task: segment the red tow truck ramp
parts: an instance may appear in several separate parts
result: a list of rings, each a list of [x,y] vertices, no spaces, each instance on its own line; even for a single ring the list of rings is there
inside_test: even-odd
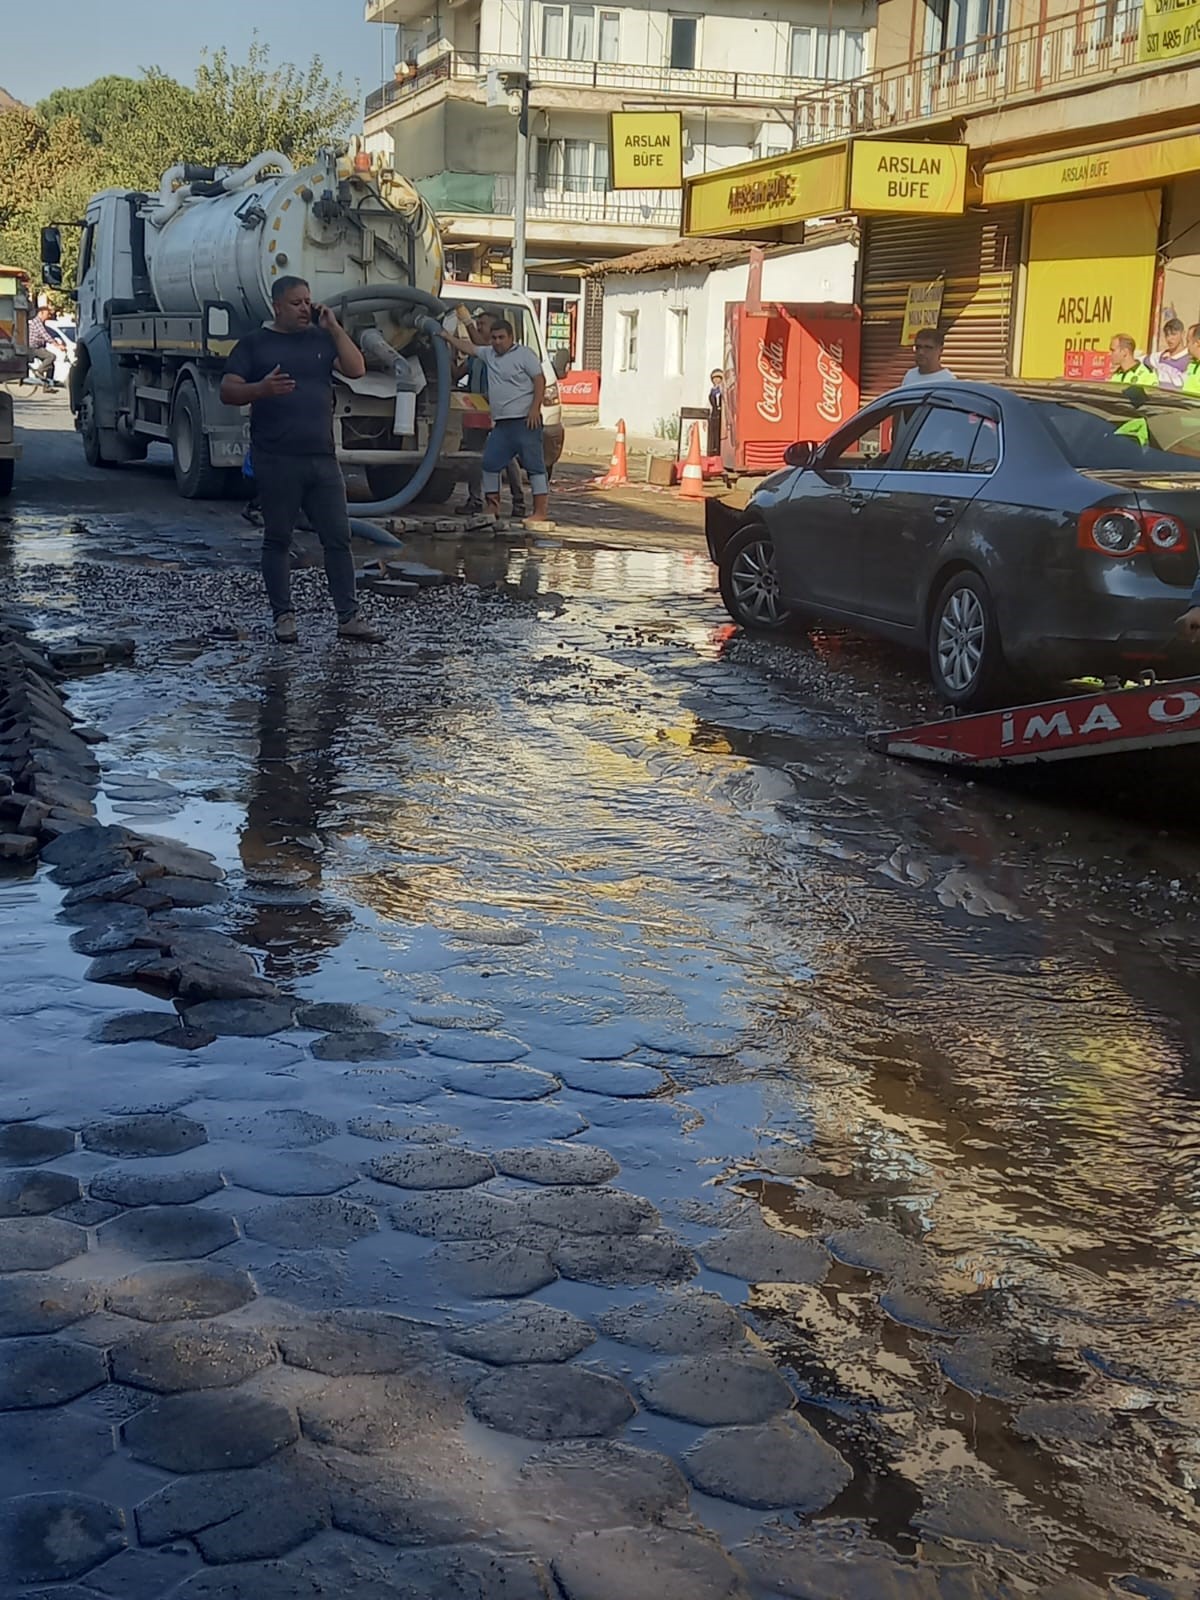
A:
[[[1200,676],[1164,681],[1143,681],[1137,685],[962,716],[949,716],[937,721],[869,734],[867,742],[873,750],[898,758],[980,769],[1035,764],[1200,742]]]

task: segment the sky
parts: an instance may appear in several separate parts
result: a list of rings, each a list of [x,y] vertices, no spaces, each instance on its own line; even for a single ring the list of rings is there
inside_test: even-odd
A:
[[[22,8],[23,22],[4,28],[4,47],[0,55],[0,85],[19,100],[31,105],[59,86],[75,87],[107,74],[137,75],[142,67],[157,66],[185,83],[191,81],[202,50],[225,46],[235,58],[242,58],[256,28],[276,61],[305,65],[316,54],[330,74],[341,73],[351,91],[357,82],[360,99],[391,73],[380,52],[393,50],[393,29],[365,21],[363,0],[160,0],[55,0],[45,29],[37,27],[35,7]]]

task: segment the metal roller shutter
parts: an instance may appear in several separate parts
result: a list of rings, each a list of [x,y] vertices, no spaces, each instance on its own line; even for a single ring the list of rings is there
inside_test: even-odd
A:
[[[864,223],[862,299],[863,323],[861,385],[864,402],[897,385],[912,362],[911,351],[900,344],[907,293],[911,286],[929,283],[945,274],[942,326],[946,333],[944,364],[960,377],[987,380],[1011,374],[1011,345],[1015,274],[1021,239],[1021,206],[1014,205],[952,218],[873,219]]]

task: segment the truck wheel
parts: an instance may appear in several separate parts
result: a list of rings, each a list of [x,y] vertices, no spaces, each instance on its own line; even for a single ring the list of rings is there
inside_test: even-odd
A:
[[[15,472],[15,461],[11,459],[0,459],[0,497],[4,497],[10,494],[13,488]]]
[[[417,499],[428,504],[443,504],[451,498],[457,485],[457,474],[450,470],[435,470]]]
[[[90,371],[83,383],[80,398],[78,421],[85,457],[89,466],[100,468],[110,468],[118,463],[102,454],[101,431],[97,417],[94,375]]]
[[[375,466],[366,465],[365,474],[370,493],[377,500],[387,500],[400,493],[410,482],[416,469],[409,465],[383,464]]]
[[[211,499],[223,496],[227,470],[211,465],[204,429],[201,401],[194,384],[187,382],[177,391],[172,409],[170,428],[175,480],[178,490],[183,497],[191,499]]]

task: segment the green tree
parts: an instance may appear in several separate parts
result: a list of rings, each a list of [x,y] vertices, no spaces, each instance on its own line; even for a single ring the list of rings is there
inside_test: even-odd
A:
[[[36,105],[35,112],[40,121],[49,126],[66,119],[74,119],[78,124],[82,137],[93,146],[105,146],[128,125],[139,120],[143,109],[146,85],[144,80],[110,74],[80,88],[59,88]]]
[[[40,281],[40,229],[48,222],[70,220],[81,215],[88,197],[101,182],[103,169],[94,147],[85,140],[76,119],[65,116],[49,126],[23,107],[0,113],[0,260],[28,271],[35,283]],[[72,229],[64,232],[64,246],[72,253],[76,242]]]

